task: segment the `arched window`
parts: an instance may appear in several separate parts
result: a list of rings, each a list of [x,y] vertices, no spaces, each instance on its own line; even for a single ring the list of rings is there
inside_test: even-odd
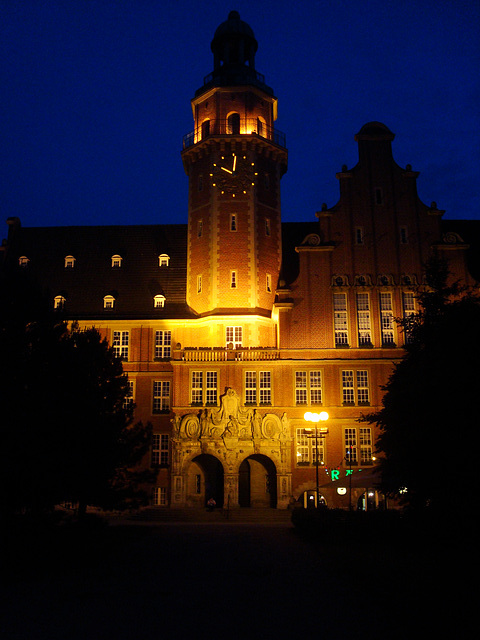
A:
[[[210,135],[210,120],[207,119],[202,122],[201,127],[201,139],[204,139]]]
[[[104,305],[104,309],[113,309],[115,305],[115,298],[111,295],[107,295],[103,297]]]
[[[23,267],[27,267],[30,260],[29,259],[27,256],[20,256],[18,262],[19,262],[19,266]]]
[[[165,305],[165,301],[166,299],[164,295],[159,294],[154,296],[154,308],[163,308]]]
[[[159,266],[162,267],[169,266],[169,262],[170,258],[167,254],[163,254],[159,255]]]
[[[66,255],[64,261],[64,265],[66,269],[69,268],[71,269],[74,268],[75,264],[75,260],[74,256],[70,255]]]
[[[113,255],[111,259],[111,264],[112,268],[120,268],[122,264],[122,258],[120,255],[116,254],[117,255]]]
[[[66,298],[61,295],[56,295],[54,299],[54,309],[61,310],[63,310],[65,306]]]
[[[228,116],[227,121],[227,133],[230,134],[239,134],[240,132],[240,115],[237,113],[233,113]]]

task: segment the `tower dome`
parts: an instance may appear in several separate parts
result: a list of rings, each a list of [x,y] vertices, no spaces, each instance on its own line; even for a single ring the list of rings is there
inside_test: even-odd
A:
[[[240,14],[236,11],[231,11],[227,20],[220,25],[217,29],[211,44],[211,49],[214,55],[214,71],[223,66],[237,66],[246,65],[251,69],[255,69],[255,56],[258,46],[253,31],[248,24],[240,19]]]

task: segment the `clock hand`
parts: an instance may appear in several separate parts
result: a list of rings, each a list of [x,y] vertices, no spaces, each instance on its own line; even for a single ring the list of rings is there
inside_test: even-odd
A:
[[[233,158],[233,168],[232,173],[235,172],[236,164],[236,155],[234,155]]]
[[[233,174],[233,171],[231,171],[223,167],[221,167],[221,171],[222,170],[230,174]]]

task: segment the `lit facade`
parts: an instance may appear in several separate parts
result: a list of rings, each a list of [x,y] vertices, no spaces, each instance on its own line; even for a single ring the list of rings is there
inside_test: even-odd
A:
[[[189,182],[188,224],[94,227],[22,228],[18,219],[9,219],[9,235],[1,250],[5,260],[31,271],[48,290],[53,306],[84,326],[96,326],[110,341],[128,373],[136,420],[153,423],[154,436],[148,461],[157,471],[151,504],[168,507],[202,507],[211,496],[217,503],[231,508],[252,506],[286,508],[296,499],[308,503],[315,490],[318,463],[320,491],[327,505],[347,507],[352,495],[336,489],[350,471],[373,468],[376,433],[372,426],[357,422],[360,415],[380,409],[382,390],[407,338],[394,320],[415,312],[415,292],[423,277],[422,265],[434,249],[447,255],[453,275],[473,285],[477,267],[472,261],[468,242],[478,236],[478,225],[442,221],[443,212],[418,200],[415,171],[397,166],[392,155],[393,132],[379,122],[367,123],[355,137],[360,152],[357,166],[337,173],[341,196],[334,208],[323,206],[312,221],[281,223],[280,182],[288,167],[285,136],[275,128],[278,101],[254,66],[257,43],[251,28],[232,11],[213,38],[214,69],[192,99],[194,130],[184,137],[182,159]],[[327,432],[315,441],[304,418],[306,411],[328,411]],[[353,488],[353,498],[364,506],[365,487]]]

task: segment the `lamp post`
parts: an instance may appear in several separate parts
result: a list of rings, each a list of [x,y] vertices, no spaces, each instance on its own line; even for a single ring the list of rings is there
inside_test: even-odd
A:
[[[316,474],[316,507],[318,510],[319,502],[319,490],[318,451],[318,423],[321,421],[327,421],[329,417],[327,412],[324,411],[318,414],[316,413],[306,412],[304,415],[304,419],[309,422],[313,422],[315,425],[315,446],[316,456],[315,460]],[[328,428],[321,428],[321,434],[324,434],[328,432]],[[311,431],[311,428],[305,428],[305,431]]]

